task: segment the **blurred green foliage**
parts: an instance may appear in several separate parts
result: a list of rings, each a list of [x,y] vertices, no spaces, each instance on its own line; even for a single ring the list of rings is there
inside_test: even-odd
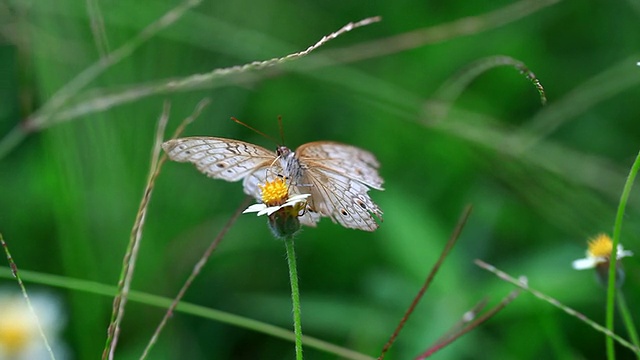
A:
[[[438,2],[434,1],[300,2],[204,1],[109,68],[69,100],[68,107],[86,111],[79,116],[45,123],[19,140],[0,160],[0,228],[20,268],[115,285],[149,170],[154,131],[164,100],[172,102],[169,135],[205,96],[213,101],[184,134],[236,138],[271,148],[274,142],[228,120],[232,116],[278,138],[277,116],[282,115],[285,143],[292,148],[313,140],[338,140],[370,150],[379,158],[386,191],[370,193],[385,212],[384,222],[374,234],[349,230],[323,219],[317,228],[305,228],[297,242],[304,333],[376,357],[436,260],[466,203],[475,209],[458,243],[389,355],[394,359],[413,358],[441,336],[484,296],[493,305],[513,288],[472,264],[478,257],[514,275],[526,275],[533,286],[599,322],[604,322],[604,292],[589,273],[571,270],[571,261],[584,255],[586,237],[611,230],[623,182],[640,144],[639,1],[603,2],[558,2],[536,11],[504,12],[497,23],[476,22],[462,34],[443,27],[441,37],[404,50],[395,35],[485,14],[514,3]],[[91,27],[103,20],[106,53],[113,52],[178,4],[174,1],[125,2],[64,0],[55,2],[11,1],[0,4],[0,138],[26,127],[53,95],[100,58],[100,38]],[[133,289],[173,297],[208,244],[244,198],[240,184],[209,180],[190,165],[169,162],[159,176],[146,220]],[[272,238],[263,219],[245,214],[229,232],[184,300],[291,329],[289,287],[283,243]],[[438,354],[439,358],[476,359],[604,358],[604,337],[587,326],[525,293],[503,311]],[[176,314],[150,355],[154,359],[293,359],[293,344],[270,336],[192,316]],[[347,23],[379,14],[382,22],[351,31],[303,58],[275,68],[222,78],[188,91],[159,91],[102,109],[100,101],[150,83],[155,90],[168,80],[299,52]],[[101,355],[113,299],[85,292],[59,290],[66,301],[69,320],[66,340],[78,360]],[[435,121],[430,115],[433,94],[449,79],[470,63],[494,55],[507,55],[525,63],[543,83],[549,103],[543,108],[534,86],[510,66],[492,69],[478,76],[453,103],[446,118]],[[116,359],[137,359],[164,312],[138,303],[128,304]],[[632,193],[621,238],[626,248],[639,252],[639,197]],[[632,310],[640,303],[638,261],[626,258],[627,282],[624,288]],[[330,359],[336,356],[306,348],[308,359]],[[632,358],[628,350],[619,349],[620,358]],[[532,0],[523,9],[543,4]]]

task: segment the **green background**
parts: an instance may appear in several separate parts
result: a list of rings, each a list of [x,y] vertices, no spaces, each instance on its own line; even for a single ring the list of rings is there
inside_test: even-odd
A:
[[[640,29],[640,1],[532,2],[406,1],[343,2],[339,1],[205,1],[104,71],[54,113],[42,108],[56,92],[101,58],[91,24],[103,22],[108,52],[114,52],[179,3],[170,1],[8,1],[0,7],[0,148],[6,151],[0,160],[0,229],[19,268],[115,285],[146,181],[155,128],[165,100],[172,104],[167,138],[204,97],[212,101],[184,135],[229,137],[273,148],[275,143],[229,120],[233,116],[279,140],[278,116],[282,116],[284,142],[292,148],[313,140],[341,141],[372,151],[380,161],[385,190],[369,192],[385,213],[381,227],[373,233],[345,229],[325,218],[317,228],[307,228],[296,238],[304,333],[377,357],[443,248],[466,203],[475,207],[458,243],[388,356],[392,359],[411,359],[429,347],[483,297],[493,306],[513,288],[472,263],[478,257],[516,276],[527,275],[530,285],[603,324],[605,294],[590,271],[573,271],[570,262],[584,256],[587,237],[611,231],[625,177],[640,147]],[[202,253],[244,198],[241,184],[208,179],[191,165],[167,162],[158,177],[146,220],[132,289],[173,298]],[[264,219],[244,214],[232,228],[186,295],[184,300],[291,329],[289,282],[283,244],[271,236]],[[495,317],[437,354],[436,359],[477,359],[604,358],[604,335],[525,292]],[[155,359],[293,359],[293,343],[198,316],[174,314],[149,357]],[[79,291],[55,289],[64,302],[69,321],[64,338],[77,360],[101,356],[113,298]],[[380,15],[383,21],[342,35],[309,55],[281,66],[213,79],[188,89],[160,88],[170,80],[219,69],[299,52],[349,22]],[[543,107],[535,87],[513,67],[497,67],[481,73],[463,88],[444,119],[435,118],[433,97],[460,71],[476,61],[502,54],[523,62],[542,81],[549,103]],[[163,315],[162,309],[131,301],[126,312],[116,358],[137,359]],[[632,192],[621,235],[625,247],[639,253],[639,197]],[[626,258],[627,279],[623,289],[632,311],[640,304],[638,261]],[[55,115],[12,145],[8,134],[18,134],[42,113]],[[127,102],[108,105],[107,99],[152,83],[148,96],[135,93]],[[337,356],[305,348],[307,359],[333,359]],[[628,350],[619,348],[619,358],[632,358]],[[0,279],[0,285],[17,287],[11,279]],[[628,337],[618,318],[616,332]],[[63,110],[83,110],[72,118]],[[28,290],[44,287],[27,281]]]

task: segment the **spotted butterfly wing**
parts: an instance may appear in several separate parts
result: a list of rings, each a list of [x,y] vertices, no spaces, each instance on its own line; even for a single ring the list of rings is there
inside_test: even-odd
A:
[[[264,182],[266,178],[266,173],[274,163],[276,159],[275,153],[259,146],[236,140],[212,137],[190,137],[170,140],[161,145],[171,160],[182,162],[192,162],[198,170],[210,177],[233,182],[243,179],[243,186],[247,194],[260,200],[260,191],[257,185]]]
[[[379,164],[374,155],[367,151],[353,146],[327,141],[320,141],[305,144],[296,149],[296,155],[304,171],[302,176],[297,185],[300,193],[311,193],[308,206],[308,212],[326,216],[345,227],[369,231],[374,231],[379,226],[374,217],[382,221],[382,211],[372,200],[368,194],[370,188],[382,190],[383,179],[379,176],[377,170]]]

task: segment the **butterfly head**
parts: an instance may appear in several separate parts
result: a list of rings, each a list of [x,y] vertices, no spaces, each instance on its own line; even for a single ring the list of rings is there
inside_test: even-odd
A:
[[[278,146],[276,149],[276,153],[278,157],[283,158],[287,158],[290,154],[294,154],[293,153],[288,147],[284,146]]]

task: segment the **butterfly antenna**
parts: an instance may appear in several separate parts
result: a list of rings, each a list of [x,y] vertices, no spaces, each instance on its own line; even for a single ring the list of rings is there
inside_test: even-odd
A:
[[[284,137],[283,125],[282,121],[282,117],[280,114],[278,117],[278,123],[280,135],[281,140],[281,144],[285,144]]]
[[[261,131],[258,130],[252,127],[245,123],[234,117],[231,117],[231,120],[255,132],[268,139],[269,139],[275,143],[278,144],[277,140]]]

